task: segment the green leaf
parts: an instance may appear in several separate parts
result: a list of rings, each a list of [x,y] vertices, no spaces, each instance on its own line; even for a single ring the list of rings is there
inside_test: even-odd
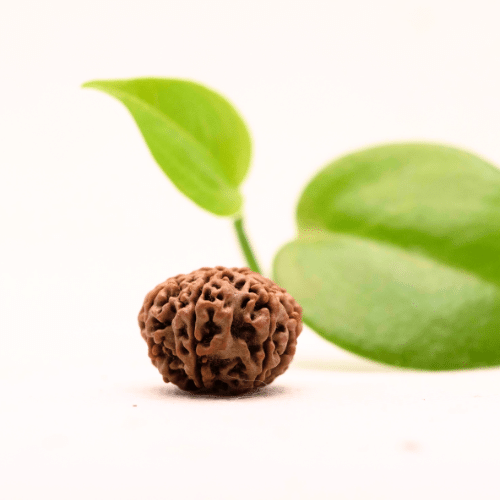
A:
[[[234,108],[220,95],[198,84],[188,81],[170,79],[143,78],[128,80],[91,81],[82,86],[100,90],[109,94],[121,101],[133,116],[153,156],[166,175],[170,178],[177,188],[201,207],[218,215],[231,215],[239,211],[243,200],[238,188],[248,171],[251,153],[251,141],[245,124]]]
[[[274,261],[274,277],[303,305],[305,322],[327,339],[350,351],[378,361],[398,366],[438,370],[500,365],[500,169],[469,153],[445,146],[426,144],[395,144],[363,150],[335,161],[318,174],[305,189],[297,209],[298,238],[281,249]]]

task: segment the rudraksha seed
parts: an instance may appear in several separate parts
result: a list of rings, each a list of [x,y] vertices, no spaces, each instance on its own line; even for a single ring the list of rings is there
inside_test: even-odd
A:
[[[186,391],[233,395],[248,392],[268,384],[287,369],[295,353],[297,338],[302,329],[302,309],[286,291],[270,280],[247,268],[227,268],[219,266],[214,268],[205,267],[186,275],[182,274],[168,279],[154,288],[146,297],[138,318],[142,336],[147,343],[149,356],[163,377],[164,382],[171,382]]]

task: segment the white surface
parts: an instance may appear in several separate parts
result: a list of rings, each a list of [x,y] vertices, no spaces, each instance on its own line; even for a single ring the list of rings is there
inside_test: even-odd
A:
[[[498,435],[500,371],[437,374],[388,371],[351,363],[351,371],[342,367],[326,371],[302,369],[299,358],[294,368],[256,396],[235,398],[194,398],[160,382],[151,368],[130,363],[70,372],[64,377],[40,377],[7,385],[1,399],[5,407],[0,435],[3,443],[0,464],[3,474],[4,498],[109,498],[132,499],[147,498],[287,499],[291,498],[346,499],[498,498],[497,474],[500,439]]]
[[[251,173],[244,187],[249,233],[267,272],[277,249],[294,235],[293,209],[302,188],[317,169],[340,154],[376,143],[400,140],[430,140],[461,146],[500,164],[500,30],[500,5],[497,1],[341,2],[144,1],[132,3],[105,0],[80,2],[9,2],[0,16],[0,226],[0,498],[7,500],[47,499],[230,498],[444,499],[499,499],[496,466],[500,449],[499,418],[500,370],[448,373],[400,372],[357,359],[304,331],[293,367],[258,397],[236,399],[192,399],[163,384],[149,361],[135,321],[145,293],[166,277],[207,265],[244,265],[228,221],[205,214],[179,194],[156,167],[125,108],[107,96],[78,88],[86,79],[155,76],[190,78],[217,89],[237,104],[252,132],[255,150]]]

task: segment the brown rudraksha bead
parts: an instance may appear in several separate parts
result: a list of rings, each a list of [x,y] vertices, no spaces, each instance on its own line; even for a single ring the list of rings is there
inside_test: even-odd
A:
[[[302,329],[302,309],[286,291],[270,280],[246,268],[227,268],[219,266],[214,268],[205,267],[186,275],[182,274],[168,279],[154,288],[146,297],[138,318],[142,336],[147,343],[149,356],[163,377],[164,382],[171,382],[187,391],[220,394],[241,394],[268,384],[287,369],[295,353],[297,338]]]

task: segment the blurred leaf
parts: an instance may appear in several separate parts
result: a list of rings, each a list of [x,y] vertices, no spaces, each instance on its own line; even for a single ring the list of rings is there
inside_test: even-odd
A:
[[[275,257],[274,278],[303,305],[305,321],[325,338],[346,349],[375,360],[399,366],[429,369],[450,369],[500,365],[500,170],[476,156],[454,148],[428,144],[395,144],[363,150],[335,161],[318,174],[306,188],[299,202],[297,213],[299,232],[298,239],[284,246]]]
[[[230,215],[239,211],[242,201],[238,188],[248,171],[251,151],[250,137],[243,121],[233,107],[220,95],[198,84],[187,81],[167,79],[142,78],[126,80],[92,81],[82,86],[100,90],[109,94],[121,101],[132,114],[153,156],[162,169],[179,190],[203,208],[218,215]]]

